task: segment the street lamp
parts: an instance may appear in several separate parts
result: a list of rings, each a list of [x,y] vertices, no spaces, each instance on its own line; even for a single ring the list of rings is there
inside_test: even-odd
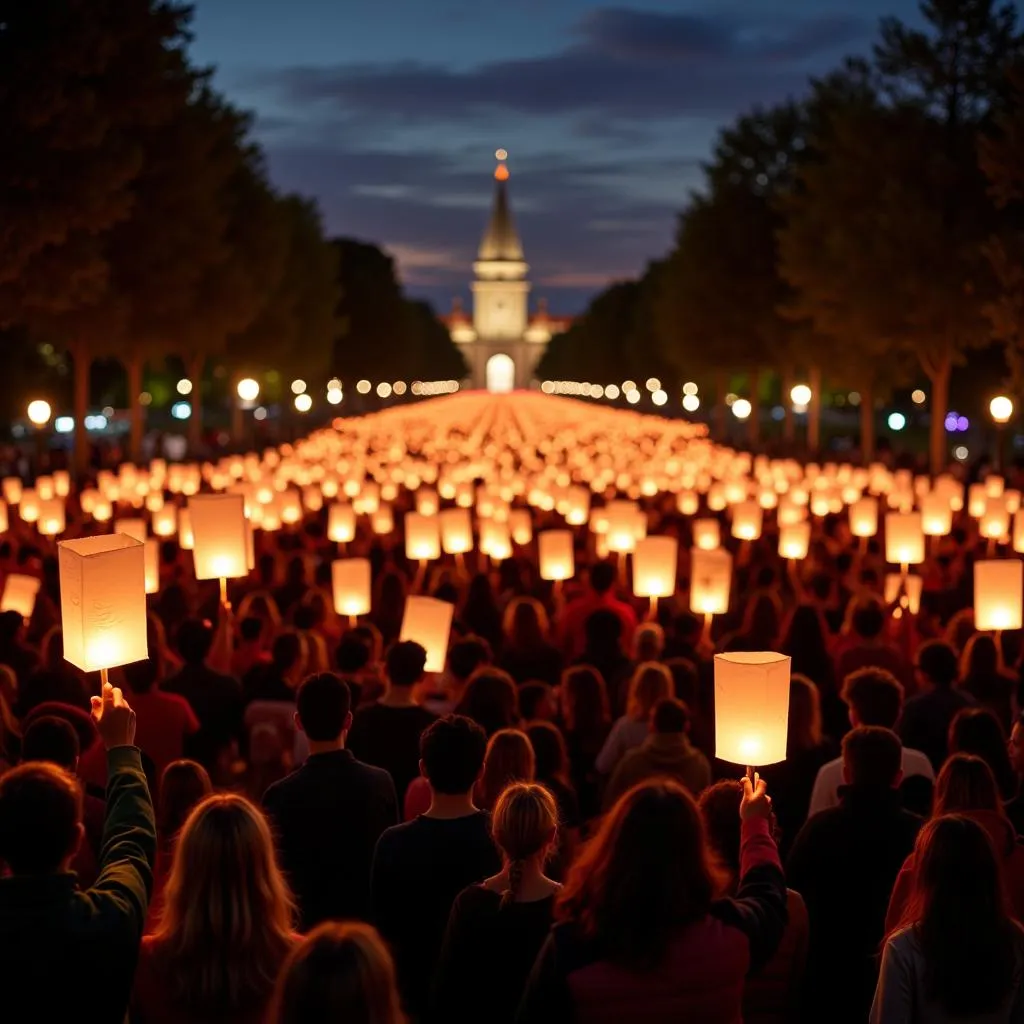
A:
[[[1003,460],[1003,435],[1005,426],[1014,415],[1014,403],[1010,398],[1004,395],[993,397],[989,405],[989,410],[996,427],[996,439],[995,468],[1001,472]]]
[[[752,410],[752,405],[750,401],[744,398],[737,398],[732,405],[732,413],[737,419],[746,420],[750,417]]]
[[[27,410],[27,416],[31,423],[38,428],[44,427],[50,420],[52,414],[52,410],[50,405],[46,400],[38,399],[29,403]]]
[[[793,406],[800,410],[805,409],[810,403],[813,396],[811,388],[805,384],[798,384],[791,389],[790,396]]]
[[[244,378],[238,382],[237,389],[238,397],[244,402],[255,402],[259,396],[260,391],[260,387],[257,381],[251,378]]]

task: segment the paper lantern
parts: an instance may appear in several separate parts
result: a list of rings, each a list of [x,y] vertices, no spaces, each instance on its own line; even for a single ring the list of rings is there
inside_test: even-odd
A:
[[[60,542],[58,546],[62,623],[65,659],[83,671],[97,671],[148,659],[145,587],[145,547],[140,541],[123,534],[113,534]]]
[[[178,531],[178,511],[176,506],[172,504],[166,504],[153,511],[151,519],[151,528],[154,536],[165,538],[173,537]]]
[[[405,517],[405,541],[406,557],[411,560],[425,561],[440,558],[440,540],[439,521],[437,517],[427,517],[415,512],[408,512]]]
[[[43,475],[36,478],[35,487],[37,493],[41,501],[48,501],[53,499],[56,495],[55,489],[52,476]]]
[[[147,526],[145,520],[137,518],[128,518],[118,520],[114,526],[114,533],[129,536],[135,539],[140,543],[144,543],[147,538]]]
[[[808,555],[810,536],[810,525],[806,521],[780,527],[778,547],[780,557],[788,559],[804,559]]]
[[[524,546],[531,543],[533,534],[530,512],[525,509],[514,509],[509,512],[508,524],[511,536],[516,545]]]
[[[191,496],[187,504],[193,537],[193,557],[196,580],[239,578],[248,575],[248,565],[244,500],[241,494],[223,494]]]
[[[420,644],[427,652],[425,671],[439,674],[445,668],[449,636],[455,607],[444,601],[422,596],[410,596],[406,601],[400,635],[401,641],[413,641]]]
[[[717,519],[699,519],[692,522],[693,543],[695,547],[704,551],[712,551],[720,548],[720,525]]]
[[[638,508],[635,502],[629,501],[613,501],[607,506],[608,524],[607,537],[608,547],[610,551],[622,554],[632,552],[635,548],[637,540],[637,514]]]
[[[338,502],[330,505],[328,515],[328,539],[337,543],[349,543],[354,539],[356,530],[355,512],[353,506],[347,503]]]
[[[474,542],[471,518],[468,509],[458,507],[445,510],[439,514],[439,522],[442,548],[446,554],[460,555],[472,551]]]
[[[19,613],[27,620],[31,618],[34,610],[37,595],[42,583],[38,578],[20,574],[11,574],[6,578],[2,598],[0,598],[0,612],[15,611]]]
[[[437,514],[440,506],[439,497],[436,491],[430,488],[419,488],[415,496],[416,506],[416,510],[420,515],[427,516],[432,516]]]
[[[64,532],[66,523],[65,508],[64,500],[60,498],[54,498],[40,502],[37,529],[41,535],[50,536],[56,536]]]
[[[906,606],[909,612],[916,615],[920,609],[920,602],[923,589],[923,577],[909,574],[892,573],[885,576],[885,585],[884,594],[886,603],[891,604],[895,601],[903,585],[905,584]]]
[[[693,549],[691,553],[690,592],[690,610],[701,615],[725,614],[729,607],[732,569],[732,556],[724,549],[707,550]]]
[[[925,535],[941,537],[949,534],[952,528],[952,509],[946,494],[934,490],[923,498],[921,504],[922,528]]]
[[[332,580],[335,611],[340,615],[351,617],[368,614],[371,607],[371,568],[369,560],[364,558],[349,558],[332,561]]]
[[[4,499],[8,505],[19,505],[23,492],[23,485],[21,479],[17,477],[5,477],[0,484]]]
[[[1018,559],[977,561],[974,565],[974,608],[975,628],[980,631],[999,631],[1020,629],[1022,625],[1022,596],[1024,592],[1024,562]]]
[[[481,524],[480,537],[480,551],[496,561],[501,561],[511,557],[512,553],[511,535],[507,524],[491,520],[486,520]]]
[[[925,556],[925,545],[921,514],[916,512],[900,513],[886,513],[885,527],[886,560],[893,564],[907,565],[923,563]]]
[[[178,539],[180,547],[184,550],[192,550],[194,542],[194,537],[189,510],[186,508],[181,508],[178,514]]]
[[[1019,510],[1014,513],[1013,524],[1013,550],[1018,553],[1024,553],[1024,510]]]
[[[994,541],[1000,540],[1008,534],[1010,523],[1010,516],[1001,499],[995,499],[989,501],[985,511],[979,520],[979,532],[981,536]]]
[[[0,533],[6,533],[9,529],[9,512],[7,503],[4,501],[0,501]]]
[[[66,470],[56,470],[53,474],[54,489],[57,496],[66,498],[70,492],[70,473]]]
[[[590,509],[590,493],[586,487],[576,485],[570,487],[566,496],[566,510],[564,514],[567,524],[574,526],[580,526],[587,523]]]
[[[303,511],[300,492],[290,488],[278,496],[278,510],[281,522],[288,525],[294,525],[302,519]]]
[[[791,657],[771,652],[735,652],[716,655],[714,661],[715,721],[715,757],[737,765],[762,766],[785,761],[787,745],[791,667]]]
[[[386,535],[392,533],[394,529],[394,525],[393,512],[391,506],[387,504],[382,504],[371,516],[371,528],[376,535]]]
[[[550,530],[538,533],[538,547],[540,574],[541,578],[550,581],[564,581],[572,578],[575,572],[574,547],[572,530]]]
[[[849,508],[849,522],[851,533],[860,538],[869,538],[876,535],[878,527],[878,500],[873,497],[864,497]]]
[[[151,538],[144,541],[145,575],[145,594],[158,593],[160,580],[159,569],[159,559],[160,555],[159,542]]]
[[[984,483],[971,484],[968,490],[967,508],[969,517],[977,519],[984,515],[987,506],[988,496]]]
[[[685,490],[678,493],[677,498],[677,508],[680,513],[684,515],[695,515],[699,509],[699,497],[693,490]]]
[[[635,596],[653,598],[668,597],[675,593],[676,587],[678,552],[678,540],[673,536],[651,536],[638,541],[633,556],[633,589]]]
[[[19,507],[19,513],[23,521],[29,523],[34,523],[38,520],[41,503],[36,491],[33,489],[26,489],[22,491]]]
[[[92,507],[91,514],[95,522],[109,522],[113,516],[113,507],[111,502],[105,498],[98,495]]]

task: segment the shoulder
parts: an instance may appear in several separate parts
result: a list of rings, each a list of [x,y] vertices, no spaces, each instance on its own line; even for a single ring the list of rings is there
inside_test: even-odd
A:
[[[910,925],[902,928],[890,935],[885,944],[885,955],[889,961],[895,960],[903,962],[908,962],[917,956],[921,955],[921,950],[914,926]],[[1024,940],[1024,931],[1020,935]]]
[[[350,770],[369,784],[387,789],[392,788],[394,784],[390,774],[387,770],[366,763],[355,758],[350,764]]]
[[[922,752],[913,748],[904,747],[902,757],[904,775],[921,775],[934,779],[934,770],[928,757]]]
[[[823,785],[832,781],[834,777],[841,777],[842,769],[842,761],[841,757],[836,757],[823,764],[819,769],[816,778],[816,782]]]
[[[467,887],[460,892],[453,903],[453,916],[457,915],[462,918],[484,915],[496,910],[500,904],[501,896],[478,882]]]

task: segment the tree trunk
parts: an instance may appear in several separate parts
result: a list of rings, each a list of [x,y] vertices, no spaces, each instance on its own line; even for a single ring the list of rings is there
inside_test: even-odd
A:
[[[787,365],[783,370],[781,378],[781,403],[784,410],[783,433],[783,440],[788,445],[792,445],[795,438],[795,416],[790,397],[790,393],[794,385],[794,371],[792,366]]]
[[[809,374],[809,386],[811,390],[811,399],[808,410],[807,433],[808,449],[815,454],[820,448],[820,428],[822,375],[820,367],[811,367]]]
[[[726,417],[728,410],[725,399],[728,386],[728,374],[724,371],[718,371],[716,375],[716,383],[715,404],[713,412],[713,427],[716,439],[722,442],[726,436]]]
[[[759,368],[752,371],[750,377],[750,392],[749,399],[751,406],[751,411],[748,422],[748,444],[752,450],[757,448],[760,438],[760,394],[761,372]]]
[[[190,397],[191,414],[188,425],[187,437],[191,456],[195,457],[202,444],[203,421],[202,380],[205,363],[205,356],[193,353],[186,359],[185,366],[186,372],[192,385]]]
[[[85,419],[89,412],[90,382],[92,359],[88,346],[81,341],[68,346],[74,367],[73,412],[74,418],[74,442],[73,469],[80,482],[88,471],[90,450],[85,424]]]
[[[932,368],[933,372],[929,373],[931,384],[931,414],[929,450],[930,456],[930,468],[933,475],[943,472],[947,462],[947,442],[945,428],[945,418],[948,412],[949,390],[952,362],[950,356],[943,356]]]
[[[861,398],[860,413],[861,447],[862,459],[866,465],[874,459],[875,450],[874,407],[873,394],[870,388],[860,388]]]
[[[127,384],[130,415],[130,434],[129,457],[134,463],[142,462],[142,448],[146,414],[140,398],[142,392],[145,361],[140,354],[132,354],[124,362],[127,375]]]

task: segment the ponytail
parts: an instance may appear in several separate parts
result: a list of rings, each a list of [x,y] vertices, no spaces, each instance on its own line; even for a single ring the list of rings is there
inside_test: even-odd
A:
[[[526,861],[545,850],[552,842],[558,827],[557,805],[551,793],[543,786],[530,783],[513,783],[502,792],[495,806],[492,818],[492,834],[497,845],[502,851],[508,875],[508,887],[502,895],[501,907],[505,908],[516,902],[520,895]]]

